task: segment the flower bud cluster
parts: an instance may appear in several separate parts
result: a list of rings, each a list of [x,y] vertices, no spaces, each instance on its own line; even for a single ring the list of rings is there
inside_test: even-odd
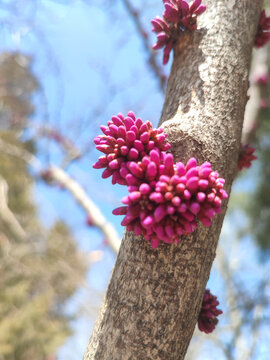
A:
[[[94,140],[97,150],[98,150],[105,154],[92,166],[96,169],[105,168],[102,175],[103,179],[112,176],[112,183],[115,184],[128,185],[133,177],[131,168],[132,170],[135,164],[141,161],[144,155],[148,154],[152,149],[157,148],[162,151],[166,151],[170,148],[169,144],[165,142],[166,136],[161,128],[154,130],[150,121],[143,122],[140,118],[136,118],[134,113],[131,110],[125,118],[120,112],[117,116],[113,116],[110,122],[108,122],[108,126],[101,126],[101,130],[105,134],[97,136]]]
[[[153,129],[152,124],[148,122],[143,123],[141,119],[136,119],[135,114],[130,111],[125,119],[123,115],[114,116],[107,126],[100,126],[104,134],[95,138],[96,148],[106,154],[94,164],[94,168],[106,168],[103,172],[103,179],[112,175],[112,182],[128,186],[129,195],[122,199],[124,206],[117,208],[112,213],[116,215],[125,215],[121,224],[137,235],[143,235],[146,240],[150,240],[153,248],[157,247],[161,241],[168,243],[177,243],[180,236],[192,233],[197,227],[198,220],[205,226],[210,226],[214,215],[221,212],[222,200],[227,198],[227,193],[223,188],[225,181],[217,172],[212,170],[210,162],[206,162],[199,166],[195,158],[190,158],[186,165],[181,162],[175,163],[173,155],[166,152],[171,146],[165,142],[166,136],[161,129]]]
[[[255,38],[255,44],[254,42],[255,47],[259,48],[264,46],[270,39],[270,31],[269,33],[270,27],[270,17],[266,17],[266,13],[265,10],[262,10],[260,17],[259,23],[257,31]]]
[[[251,164],[252,161],[257,159],[257,156],[253,155],[253,154],[256,150],[256,148],[252,147],[247,144],[246,145],[242,145],[242,148],[241,148],[238,160],[238,169],[241,170],[244,168],[250,168]]]
[[[223,313],[222,310],[216,308],[219,304],[218,300],[217,302],[217,297],[212,294],[211,294],[210,290],[206,289],[205,292],[201,309],[198,320],[198,326],[199,330],[206,333],[207,334],[212,333],[215,328],[218,322],[217,316]]]
[[[165,9],[163,13],[163,17],[161,18],[157,16],[151,22],[153,26],[153,30],[157,35],[157,42],[153,45],[153,49],[157,50],[164,47],[163,60],[163,65],[167,64],[169,57],[170,52],[181,33],[183,31],[186,29],[191,30],[197,30],[197,16],[204,12],[207,6],[201,4],[201,0],[195,0],[191,3],[189,3],[185,0],[163,0],[164,5]]]
[[[153,248],[157,247],[161,241],[168,243],[178,243],[180,235],[186,235],[192,233],[197,227],[197,219],[205,226],[210,226],[214,215],[221,212],[221,204],[223,199],[227,198],[227,194],[223,188],[225,180],[219,177],[218,173],[212,170],[210,162],[206,162],[198,166],[195,158],[191,158],[186,165],[180,162],[174,164],[174,159],[172,154],[163,152],[158,150],[152,150],[149,155],[144,156],[141,163],[134,165],[134,180],[130,182],[128,187],[129,195],[123,198],[122,201],[126,206],[118,208],[113,211],[114,215],[126,214],[121,224],[127,227],[127,231],[133,231],[137,235],[143,235],[146,240],[150,240]]]

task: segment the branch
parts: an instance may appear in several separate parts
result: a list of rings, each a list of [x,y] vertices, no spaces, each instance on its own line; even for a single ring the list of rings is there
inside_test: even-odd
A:
[[[219,337],[217,332],[212,336],[212,340],[223,350],[224,354],[228,360],[233,359],[237,353],[239,358],[240,359],[251,359],[255,350],[258,339],[260,326],[263,322],[265,326],[265,317],[262,315],[269,304],[267,293],[267,289],[269,285],[268,277],[260,282],[254,291],[255,296],[251,296],[245,287],[245,284],[240,281],[236,281],[238,273],[243,273],[244,269],[235,267],[234,263],[229,257],[227,248],[223,247],[217,251],[216,265],[226,285],[225,288],[228,306],[226,317],[230,318],[229,325],[229,331],[231,335],[226,342],[221,342],[222,336],[221,331]],[[246,347],[244,341],[243,329],[249,325],[250,327],[249,332],[251,337],[250,346]],[[229,248],[232,253],[239,253],[239,239],[235,239],[230,242]],[[253,310],[253,321],[251,324],[250,321],[252,310]],[[224,241],[228,240],[226,236]]]
[[[118,252],[120,244],[120,240],[114,227],[111,223],[107,222],[99,209],[85,192],[83,188],[62,169],[56,166],[52,166],[45,170],[41,170],[41,163],[35,156],[26,150],[5,142],[0,137],[0,150],[12,156],[22,159],[31,166],[38,170],[39,175],[43,179],[47,181],[51,179],[55,180],[69,190],[81,207],[85,209],[88,215],[94,223],[92,224],[99,228],[107,239],[109,245],[116,254]]]
[[[38,137],[39,136],[43,136],[52,139],[61,146],[66,153],[66,158],[64,162],[65,165],[81,157],[82,155],[80,149],[76,147],[72,141],[65,136],[63,135],[57,130],[48,125],[32,123],[28,122],[28,126],[36,131]]]
[[[268,68],[269,52],[266,46],[255,52],[253,59],[253,71],[251,71],[252,75],[251,84],[249,90],[249,100],[246,107],[244,121],[243,125],[242,140],[242,144],[249,144],[255,140],[256,132],[259,126],[260,112],[261,107],[260,106],[261,95],[260,86],[256,83],[256,79],[260,76],[268,74]]]
[[[115,229],[111,223],[107,222],[105,218],[99,209],[89,197],[83,188],[63,170],[61,168],[54,166],[50,166],[46,172],[50,180],[52,179],[56,181],[66,188],[72,194],[74,198],[79,204],[87,213],[90,217],[93,223],[93,225],[98,227],[102,231],[105,236],[108,243],[115,253],[117,254],[120,246],[120,240]]]
[[[0,150],[5,153],[12,156],[19,158],[23,160],[32,167],[39,171],[42,169],[41,162],[40,163],[39,159],[28,151],[15,145],[9,143],[0,138]]]
[[[133,7],[133,6],[129,0],[122,0],[122,1],[134,23],[138,32],[141,37],[142,42],[146,51],[149,55],[149,65],[159,81],[160,87],[163,93],[165,91],[166,79],[162,70],[157,61],[157,56],[153,49],[147,33],[144,28],[138,13]]]
[[[227,300],[229,307],[230,327],[233,332],[233,337],[232,335],[231,340],[226,343],[222,343],[222,341],[219,341],[218,344],[224,352],[228,360],[232,360],[236,345],[241,335],[242,326],[244,321],[243,320],[240,313],[237,300],[239,296],[237,293],[238,288],[235,284],[234,279],[234,270],[232,264],[227,260],[225,249],[221,248],[222,249],[218,249],[216,262],[220,272],[222,275],[226,284],[226,294]]]
[[[211,227],[207,228],[200,225],[197,230],[189,236],[182,236],[179,244],[162,244],[155,250],[141,237],[136,237],[130,232],[125,234],[102,308],[87,350],[84,359],[88,360],[123,359],[155,359],[180,360],[184,358],[197,321],[206,284],[214,257],[225,212],[225,207],[223,213],[214,218]],[[210,161],[212,165],[226,180],[226,188],[229,192],[236,173],[248,84],[248,75],[252,49],[260,13],[262,1],[246,0],[231,1],[209,0],[207,10],[201,17],[201,29],[193,33],[184,32],[175,47],[174,59],[166,93],[161,122],[171,144],[176,160],[186,162],[191,156],[196,156],[199,164],[205,161]]]
[[[9,209],[8,204],[8,185],[5,179],[0,175],[0,217],[2,221],[6,224],[15,237],[22,239],[26,236],[26,234],[24,230],[20,224],[11,210]]]

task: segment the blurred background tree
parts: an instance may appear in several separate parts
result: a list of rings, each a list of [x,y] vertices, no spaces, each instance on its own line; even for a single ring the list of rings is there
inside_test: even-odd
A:
[[[93,325],[116,255],[103,227],[93,218],[92,203],[98,206],[107,224],[111,223],[115,232],[114,241],[122,231],[119,220],[111,215],[112,209],[118,206],[125,190],[100,180],[100,174],[90,168],[97,156],[92,141],[98,131],[98,126],[107,122],[113,114],[134,110],[137,116],[151,120],[156,126],[159,118],[170,64],[165,67],[161,66],[161,54],[150,51],[155,37],[151,33],[150,19],[162,12],[162,0],[72,1],[46,0],[40,1],[0,0],[1,47],[0,66],[0,307],[0,359],[57,359],[74,360],[81,359],[86,348],[90,329]],[[269,317],[270,313],[269,253],[270,247],[269,229],[270,219],[269,175],[270,138],[269,117],[269,47],[255,51],[250,80],[250,98],[247,109],[246,141],[257,148],[258,161],[242,173],[235,182],[230,202],[230,212],[224,225],[216,259],[208,285],[219,298],[224,313],[215,332],[210,337],[196,331],[186,359],[269,359],[270,351]],[[268,76],[264,84],[257,82],[260,75]],[[86,266],[92,264],[87,273]],[[269,15],[269,1],[266,6]]]
[[[16,154],[0,152],[0,304],[0,359],[38,359],[42,360],[49,359],[64,342],[71,333],[70,323],[71,315],[66,313],[64,305],[83,282],[86,269],[86,259],[79,251],[68,227],[63,221],[56,221],[51,228],[46,229],[39,220],[35,203],[33,199],[33,177],[29,174],[28,165],[19,156],[25,151],[33,153],[35,145],[33,141],[23,141],[21,137],[24,128],[27,128],[27,119],[35,111],[30,99],[38,87],[38,83],[30,70],[31,58],[18,53],[3,53],[0,60],[1,96],[1,125],[0,140],[17,150]]]

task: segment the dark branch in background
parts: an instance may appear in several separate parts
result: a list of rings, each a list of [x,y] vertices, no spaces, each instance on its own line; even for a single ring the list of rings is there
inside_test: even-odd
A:
[[[157,61],[157,55],[153,52],[151,43],[147,32],[144,28],[140,18],[139,13],[133,6],[129,0],[122,0],[123,3],[126,8],[126,9],[133,21],[139,34],[140,34],[144,47],[149,56],[148,62],[150,67],[159,80],[160,87],[163,93],[164,91],[165,93],[166,80],[166,76],[163,72]]]

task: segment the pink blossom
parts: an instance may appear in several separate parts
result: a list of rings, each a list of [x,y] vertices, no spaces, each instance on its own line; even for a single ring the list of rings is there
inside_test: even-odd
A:
[[[174,45],[176,41],[185,29],[190,30],[197,30],[197,16],[204,12],[207,6],[201,4],[201,0],[195,0],[191,3],[189,3],[185,0],[163,0],[164,5],[165,9],[163,14],[163,18],[155,17],[151,22],[153,26],[152,32],[153,31],[157,33],[157,42],[153,45],[153,49],[158,50],[156,49],[164,48],[163,53],[163,65],[167,64],[169,57],[170,52]]]
[[[171,23],[181,27],[185,29],[193,30],[197,30],[197,16],[201,14],[206,10],[206,6],[201,4],[202,0],[195,0],[191,3],[189,3],[185,0],[163,0],[165,8],[163,15],[164,18]]]
[[[93,227],[95,225],[92,219],[88,214],[86,218],[86,223],[89,227]]]
[[[128,189],[129,195],[121,200],[127,206],[113,210],[114,215],[126,214],[121,224],[127,227],[127,231],[134,231],[136,235],[143,235],[146,240],[150,240],[153,248],[157,247],[161,241],[168,243],[178,243],[181,235],[186,235],[192,233],[197,227],[198,220],[205,226],[210,226],[214,215],[221,212],[221,208],[222,200],[227,198],[227,194],[223,188],[225,181],[217,172],[212,170],[210,162],[206,162],[198,166],[195,158],[191,158],[186,165],[180,162],[174,164],[174,160],[173,155],[154,149],[142,159],[141,163],[136,165],[141,172],[136,175],[138,179],[140,174],[140,180],[133,179],[130,181],[127,177],[126,182],[130,185]]]
[[[253,154],[256,150],[255,148],[250,146],[247,143],[246,145],[242,145],[239,156],[238,163],[238,169],[241,170],[244,168],[250,168],[251,164],[252,161],[257,159],[257,156],[253,155]]]
[[[256,33],[254,46],[258,48],[263,47],[270,39],[270,31],[269,33],[270,27],[270,17],[266,17],[266,13],[265,10],[262,10],[260,17],[258,28]]]
[[[260,109],[264,110],[269,108],[269,106],[268,99],[264,98],[261,98],[259,103],[260,107]]]
[[[166,135],[161,128],[157,129],[153,129],[152,125],[149,121],[143,122],[140,118],[136,118],[133,112],[130,111],[126,117],[121,114],[112,117],[112,120],[108,122],[108,126],[102,126],[100,127],[104,135],[97,136],[94,141],[98,150],[104,153],[93,166],[96,169],[105,168],[101,177],[106,178],[112,176],[112,182],[113,184],[117,183],[123,185],[132,183],[132,178],[141,177],[140,173],[141,171],[136,164],[140,162],[145,155],[149,153],[152,149],[156,148],[162,151],[167,151],[171,146],[165,142]]]
[[[198,320],[198,326],[199,330],[206,333],[207,334],[212,333],[215,328],[218,322],[217,316],[218,316],[223,313],[222,310],[216,308],[219,304],[218,300],[217,302],[217,297],[212,294],[211,294],[210,290],[206,289],[205,292],[201,309]]]
[[[268,73],[264,73],[260,75],[255,78],[255,83],[260,86],[267,85],[269,82],[269,77]]]

